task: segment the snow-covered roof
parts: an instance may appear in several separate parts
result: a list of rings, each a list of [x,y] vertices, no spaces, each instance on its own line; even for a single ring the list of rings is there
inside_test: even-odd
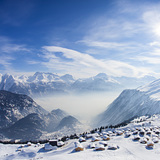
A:
[[[47,150],[54,150],[58,148],[55,146],[49,145],[51,144],[46,143],[44,147],[46,151]]]

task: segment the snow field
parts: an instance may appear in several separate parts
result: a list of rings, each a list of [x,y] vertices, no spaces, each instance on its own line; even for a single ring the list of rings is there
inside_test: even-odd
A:
[[[114,160],[144,160],[155,160],[159,157],[160,153],[160,142],[159,144],[160,137],[159,135],[160,127],[157,125],[160,124],[160,116],[154,116],[141,122],[133,122],[124,127],[116,129],[109,129],[103,130],[103,132],[99,134],[97,133],[86,136],[91,138],[83,138],[87,140],[83,142],[79,142],[79,139],[70,140],[66,141],[64,146],[60,147],[55,150],[48,151],[44,149],[44,144],[39,144],[37,145],[33,144],[29,147],[27,144],[22,147],[18,144],[0,144],[0,160],[14,160],[24,159],[35,160],[39,159],[50,160]],[[75,142],[81,144],[80,146],[83,146],[84,150],[76,152],[75,147]],[[109,135],[110,139],[105,141],[102,138],[107,135]],[[109,147],[115,147],[118,146],[118,149],[114,150],[110,150]],[[141,138],[138,140],[133,140],[135,136],[139,136]],[[140,143],[143,139],[147,139],[147,143]],[[97,147],[101,147],[105,150],[96,150]],[[99,141],[91,142],[97,137]],[[148,144],[153,144],[153,147],[147,147]],[[152,134],[147,135],[149,130]],[[134,135],[135,129],[138,133]],[[125,135],[130,133],[130,137]],[[80,140],[84,140],[81,137]],[[93,148],[89,147],[92,146]]]

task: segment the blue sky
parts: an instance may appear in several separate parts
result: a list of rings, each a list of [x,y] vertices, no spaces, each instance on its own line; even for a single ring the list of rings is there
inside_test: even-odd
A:
[[[119,76],[140,77],[146,75],[160,76],[160,2],[157,0],[133,0],[135,1],[127,0],[44,0],[0,0],[0,73],[21,74],[32,74],[37,71],[46,72],[52,72],[60,74],[71,74],[76,77],[84,77],[93,76],[102,72],[112,76]]]

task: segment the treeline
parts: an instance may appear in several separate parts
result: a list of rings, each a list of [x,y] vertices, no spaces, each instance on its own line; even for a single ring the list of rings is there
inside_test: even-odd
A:
[[[128,125],[132,119],[131,119],[129,120],[128,120],[116,125],[104,126],[102,126],[98,128],[96,128],[88,132],[85,132],[81,134],[77,135],[76,133],[74,134],[72,134],[68,136],[63,136],[63,137],[58,139],[59,141],[63,141],[64,142],[70,139],[77,139],[82,136],[82,137],[86,137],[87,134],[101,133],[106,129],[110,129],[108,128],[113,129],[118,128]],[[0,143],[7,144],[28,144],[26,143],[31,142],[33,144],[38,144],[36,143],[44,144],[49,142],[49,140],[29,140],[25,141],[19,140],[4,140],[6,141],[0,140]]]

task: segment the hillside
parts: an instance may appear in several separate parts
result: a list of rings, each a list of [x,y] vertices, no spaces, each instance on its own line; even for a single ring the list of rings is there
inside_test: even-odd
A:
[[[29,140],[38,139],[49,137],[53,137],[57,134],[65,135],[67,132],[71,134],[79,131],[83,130],[83,125],[79,126],[80,122],[75,118],[64,111],[60,109],[56,109],[49,112],[44,109],[36,103],[33,99],[26,95],[12,93],[7,91],[0,91],[0,134],[1,136],[0,140],[2,140],[6,138],[13,139]]]
[[[42,116],[45,114],[49,113],[48,112],[36,103],[33,99],[26,95],[17,94],[2,90],[0,90],[0,124],[0,128],[6,127],[12,124],[20,119],[25,117],[26,116],[31,113],[36,113]]]
[[[150,83],[150,84],[140,87],[136,89],[125,90],[108,106],[105,112],[101,113],[96,119],[97,121],[95,125],[99,126],[114,125],[133,119],[133,118],[145,115],[149,115],[158,114],[160,113],[160,87],[159,89],[160,84],[160,80],[156,80],[156,81]]]
[[[42,131],[44,131],[46,130],[46,126],[45,121],[38,116],[39,115],[35,113],[31,113],[33,114],[30,114],[16,122],[11,126],[2,130],[2,133],[7,137],[10,139],[21,139],[22,141],[26,141],[38,139],[42,135]]]

